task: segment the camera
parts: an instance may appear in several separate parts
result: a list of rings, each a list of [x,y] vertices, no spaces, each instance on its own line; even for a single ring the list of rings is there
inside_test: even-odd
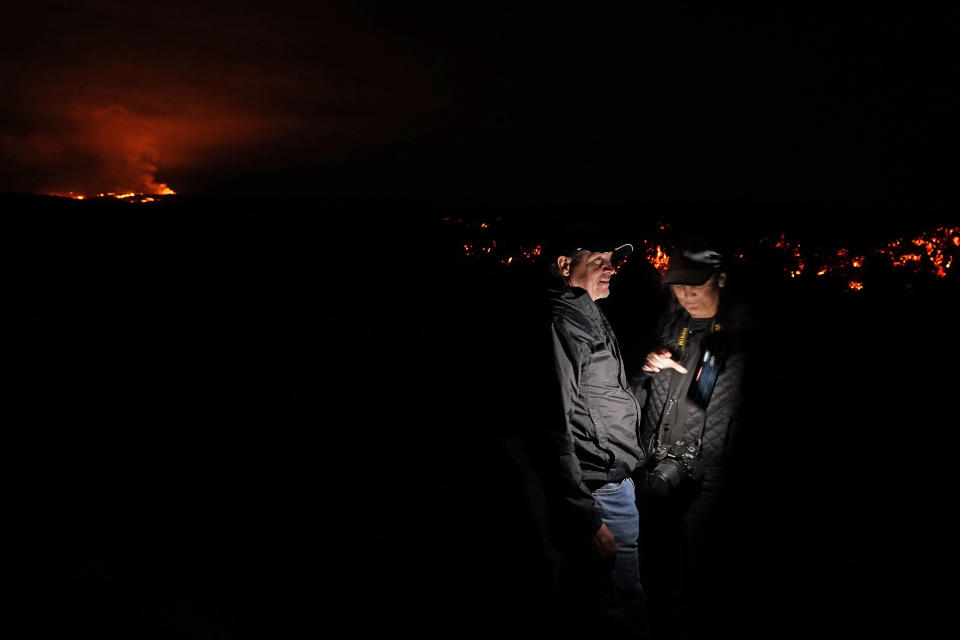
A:
[[[661,496],[667,495],[681,485],[700,480],[703,476],[703,466],[698,456],[698,448],[695,443],[690,443],[679,440],[671,446],[659,445],[653,453],[654,467],[647,474],[647,485],[651,492]]]

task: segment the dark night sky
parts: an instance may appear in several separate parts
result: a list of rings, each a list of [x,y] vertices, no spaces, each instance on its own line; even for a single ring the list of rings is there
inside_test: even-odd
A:
[[[943,205],[956,201],[952,177],[958,95],[952,62],[958,27],[955,15],[865,4],[840,10],[833,4],[724,5],[563,2],[319,2],[301,6],[282,3],[101,2],[25,3],[6,16],[1,73],[6,98],[0,110],[0,189],[11,191],[141,190],[165,183],[181,193],[239,191],[546,201],[820,203],[868,207],[880,204]]]

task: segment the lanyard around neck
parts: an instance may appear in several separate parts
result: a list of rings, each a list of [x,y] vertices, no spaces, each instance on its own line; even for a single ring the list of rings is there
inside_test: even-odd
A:
[[[690,331],[689,322],[682,330],[677,341],[677,346],[675,350],[677,355],[682,357],[685,353],[689,343]],[[721,326],[718,321],[714,318],[711,323],[710,328],[710,333],[714,333],[721,330]]]

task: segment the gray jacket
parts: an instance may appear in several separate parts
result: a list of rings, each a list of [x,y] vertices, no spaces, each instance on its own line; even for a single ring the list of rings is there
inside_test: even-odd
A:
[[[643,465],[645,457],[640,442],[640,406],[629,385],[616,338],[604,314],[583,289],[563,287],[550,291],[553,356],[562,410],[562,423],[551,426],[554,466],[552,475],[553,495],[575,532],[592,535],[601,525],[591,492],[606,482],[621,481]]]

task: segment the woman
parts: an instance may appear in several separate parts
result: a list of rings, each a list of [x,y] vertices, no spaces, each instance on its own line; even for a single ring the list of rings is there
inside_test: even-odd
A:
[[[698,635],[697,628],[720,630],[723,606],[715,606],[726,591],[719,583],[726,573],[723,561],[729,556],[723,538],[725,528],[720,523],[724,478],[740,424],[742,382],[750,324],[745,307],[726,299],[727,273],[721,253],[703,244],[690,246],[673,257],[662,282],[668,290],[669,302],[658,323],[657,346],[646,355],[642,375],[634,383],[644,404],[642,434],[650,459],[643,475],[643,567],[655,632],[672,638]]]

